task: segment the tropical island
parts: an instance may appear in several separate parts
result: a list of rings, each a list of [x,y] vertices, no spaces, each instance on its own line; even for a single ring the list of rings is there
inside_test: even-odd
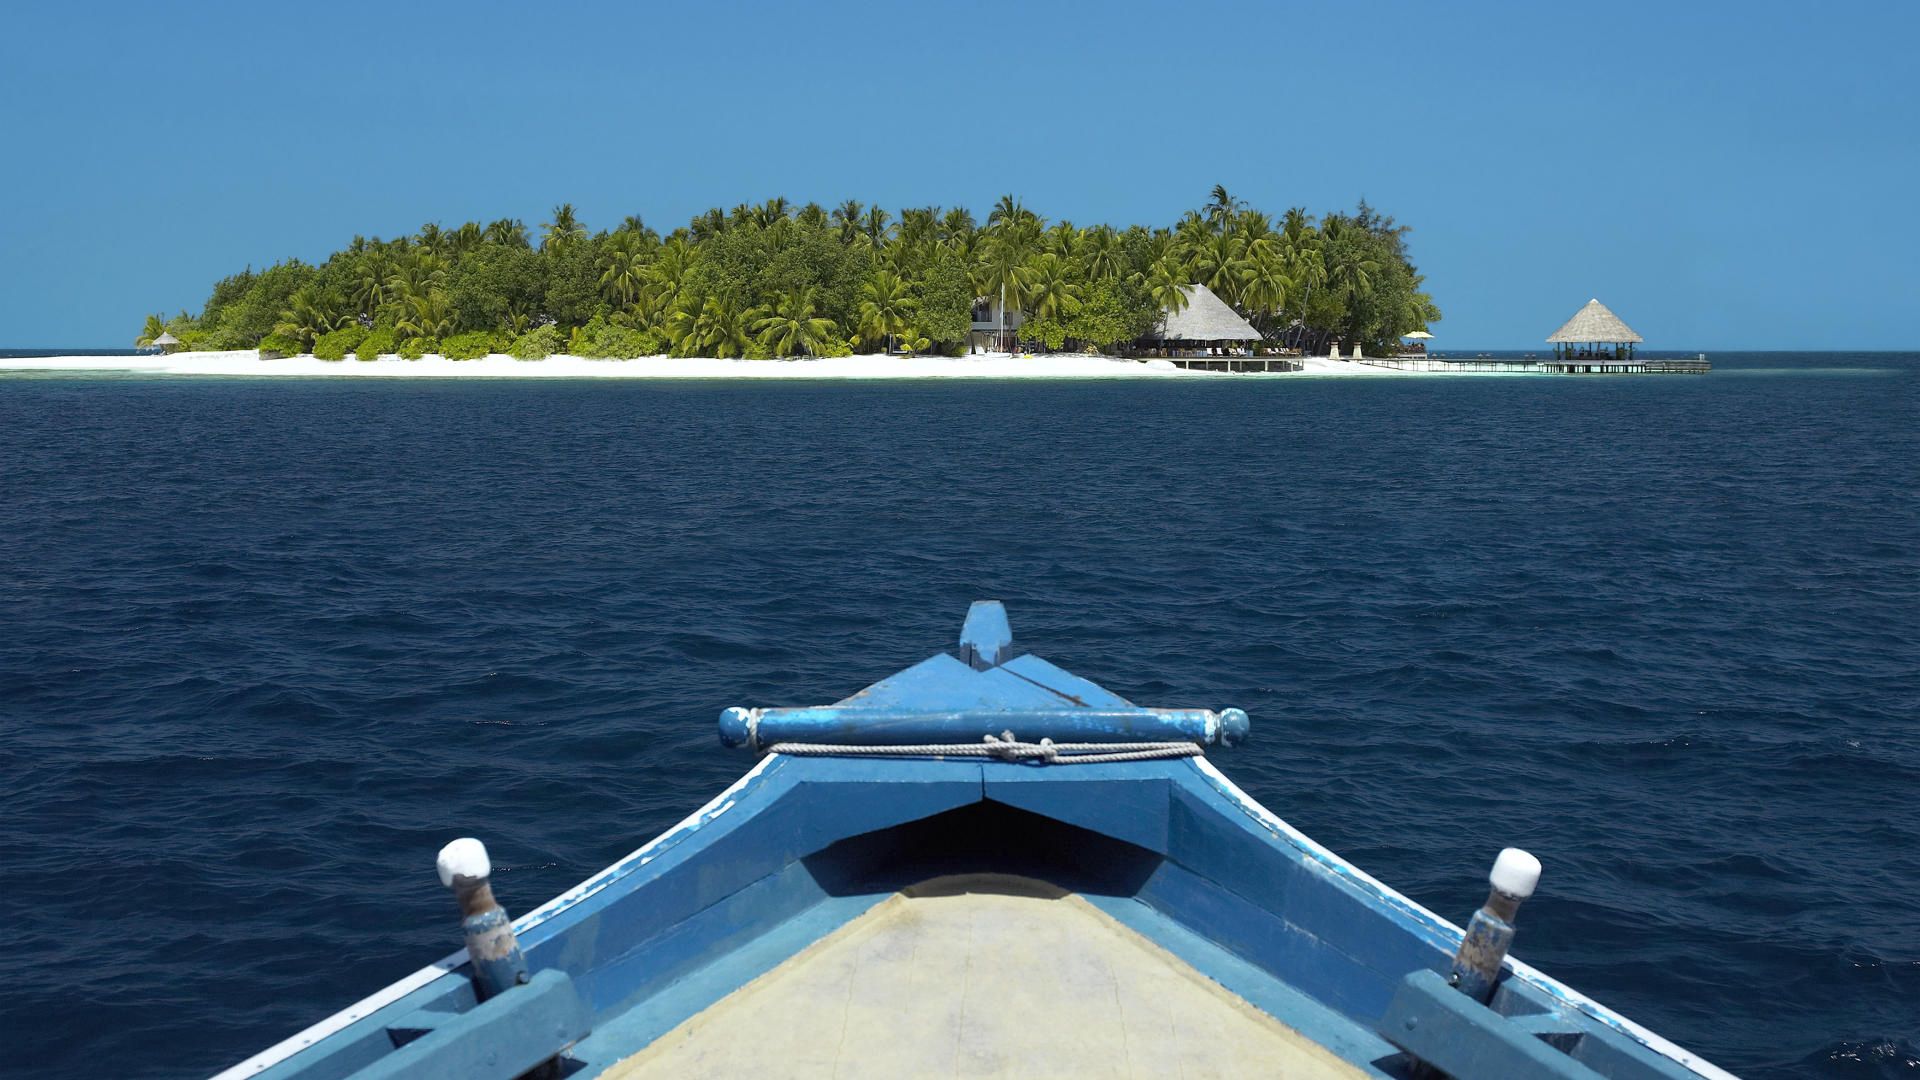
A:
[[[1204,288],[1258,332],[1247,351],[1314,355],[1341,341],[1380,355],[1441,317],[1407,253],[1405,227],[1362,202],[1352,213],[1288,210],[1276,219],[1215,187],[1209,200],[1166,228],[1050,222],[1010,195],[1000,198],[981,225],[969,210],[919,206],[893,213],[849,200],[829,210],[814,202],[796,208],[784,198],[706,211],[663,237],[634,215],[607,231],[591,232],[568,203],[556,207],[536,237],[516,218],[444,228],[434,223],[397,240],[358,237],[317,265],[293,259],[219,280],[199,314],[150,315],[135,344],[179,353],[255,350],[264,358],[310,355],[321,360],[440,357],[458,361],[503,354],[527,361],[562,355],[593,359],[843,357],[863,353],[956,356],[972,351],[1127,352],[1152,342],[1152,335]]]

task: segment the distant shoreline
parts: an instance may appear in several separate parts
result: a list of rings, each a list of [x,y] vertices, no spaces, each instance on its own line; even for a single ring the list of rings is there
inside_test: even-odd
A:
[[[627,360],[589,359],[565,355],[523,361],[501,354],[457,362],[433,354],[416,361],[386,356],[374,361],[322,361],[310,355],[261,360],[255,350],[233,352],[187,352],[159,355],[121,356],[78,355],[0,359],[0,372],[123,371],[166,375],[268,377],[750,379],[913,379],[968,378],[1007,379],[1204,378],[1421,377],[1420,373],[1399,372],[1343,360],[1308,358],[1302,372],[1247,374],[1182,370],[1164,360],[1141,360],[1077,354],[930,356],[869,355],[833,358],[774,360],[650,357]]]

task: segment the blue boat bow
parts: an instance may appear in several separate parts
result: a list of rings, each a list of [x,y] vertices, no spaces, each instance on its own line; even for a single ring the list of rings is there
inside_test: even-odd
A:
[[[476,992],[470,961],[458,952],[224,1073],[221,1077],[518,1076],[535,1069],[566,1077],[728,1075],[746,1067],[776,1075],[1158,1075],[1170,1060],[1239,1075],[1254,1058],[1290,1075],[1622,1078],[1726,1077],[1721,1070],[1518,961],[1493,954],[1484,1003],[1452,984],[1463,931],[1344,862],[1252,800],[1207,761],[1203,749],[1244,739],[1248,720],[1239,710],[1145,709],[1015,646],[1004,608],[986,601],[970,610],[956,654],[938,654],[829,707],[728,709],[720,724],[722,742],[763,754],[742,778],[676,827],[512,924],[531,976],[489,997]],[[1014,1004],[1038,992],[1043,1021],[1084,1035],[1066,1059],[1054,1040],[988,1039],[996,1024],[1023,1024],[1019,1008],[966,1003],[968,980],[912,979],[886,965],[938,964],[953,950],[979,980],[999,966],[1018,973],[990,992]],[[1158,1030],[1237,1032],[1168,1047],[1131,1045],[1143,1023]],[[1504,951],[1512,906],[1475,917]],[[954,1052],[927,1057],[893,1036],[902,1025]],[[771,1002],[798,1014],[779,1019],[799,1031],[767,1032]],[[858,1008],[863,994],[885,1005],[884,1016]],[[1036,964],[1032,941],[1060,952]],[[996,929],[1013,943],[993,954]]]

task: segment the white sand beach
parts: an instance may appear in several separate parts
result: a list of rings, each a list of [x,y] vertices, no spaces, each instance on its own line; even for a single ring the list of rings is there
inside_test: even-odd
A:
[[[986,378],[999,379],[1402,377],[1414,374],[1324,357],[1307,358],[1303,372],[1248,374],[1183,370],[1164,360],[1135,360],[1101,356],[977,354],[962,357],[865,355],[830,359],[774,360],[650,357],[628,360],[602,360],[559,355],[531,362],[497,354],[470,361],[452,361],[433,354],[416,361],[390,356],[372,361],[322,361],[309,355],[266,360],[252,350],[229,352],[190,352],[145,356],[64,356],[0,359],[0,372],[120,371],[199,376],[550,378],[731,379],[735,378],[828,379]]]

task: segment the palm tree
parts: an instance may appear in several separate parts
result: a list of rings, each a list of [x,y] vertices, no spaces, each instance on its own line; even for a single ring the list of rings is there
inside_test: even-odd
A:
[[[938,243],[944,247],[970,256],[977,230],[974,219],[969,211],[957,207],[947,212],[940,222],[938,233]]]
[[[289,297],[288,306],[283,312],[271,332],[296,340],[303,350],[310,349],[315,339],[352,322],[352,314],[341,311],[332,295],[323,292],[309,284],[299,288]]]
[[[832,224],[840,229],[842,243],[851,245],[860,233],[863,216],[863,205],[856,200],[849,199],[842,203],[832,211],[831,218]]]
[[[1164,313],[1172,313],[1182,310],[1189,304],[1186,289],[1189,283],[1184,272],[1173,256],[1167,255],[1155,262],[1141,277],[1141,285]]]
[[[699,319],[704,306],[704,298],[686,297],[676,301],[662,325],[662,329],[670,344],[674,355],[683,357],[696,355],[699,351],[698,332]]]
[[[977,248],[973,277],[976,294],[988,296],[997,293],[1000,299],[1001,347],[1007,348],[1009,305],[1023,305],[1033,275],[1028,263],[1037,246],[1037,236],[1033,229],[1009,227],[989,232]]]
[[[682,285],[695,260],[697,249],[684,238],[676,236],[665,243],[649,268],[642,296],[657,310],[666,311],[678,300]]]
[[[1030,280],[1026,298],[1037,318],[1058,320],[1080,310],[1082,286],[1072,278],[1070,262],[1059,254],[1048,252],[1035,256],[1030,265]]]
[[[878,259],[879,268],[888,270],[903,277],[919,277],[915,272],[921,251],[897,239],[882,250]]]
[[[825,228],[828,221],[826,210],[816,202],[809,202],[795,214],[795,221],[810,228]]]
[[[386,283],[387,299],[407,301],[443,285],[446,275],[446,261],[431,253],[415,251],[395,264]]]
[[[869,339],[886,338],[886,349],[890,353],[893,347],[893,337],[905,330],[907,322],[917,307],[907,283],[894,273],[884,270],[878,272],[863,285],[859,316],[858,332]]]
[[[1293,288],[1292,283],[1287,277],[1283,261],[1275,251],[1267,250],[1262,255],[1249,260],[1241,290],[1241,300],[1250,314],[1276,317],[1285,307]]]
[[[624,229],[609,237],[595,263],[601,271],[599,282],[603,295],[616,306],[625,306],[634,303],[646,281],[646,273],[651,261],[652,251],[644,233]]]
[[[690,230],[695,240],[703,242],[725,232],[728,226],[727,216],[717,206],[693,218],[690,224]]]
[[[1301,207],[1289,208],[1283,217],[1275,242],[1290,271],[1297,273],[1302,261],[1309,253],[1318,249],[1320,238],[1310,216]]]
[[[938,234],[939,208],[930,206],[902,209],[897,236],[898,242],[903,246],[916,249],[931,246],[937,242]]]
[[[888,212],[879,206],[873,206],[868,208],[860,226],[862,243],[873,251],[879,251],[895,231]]]
[[[721,357],[736,357],[742,355],[750,342],[746,316],[731,294],[702,296],[683,294],[665,321],[664,331],[673,347],[674,354],[683,357],[706,355]]]
[[[166,333],[165,321],[159,313],[146,315],[142,332],[136,340],[135,344],[136,348],[145,348],[153,346],[156,340]]]
[[[835,327],[831,319],[815,316],[817,289],[812,286],[786,294],[769,313],[765,313],[752,324],[761,343],[769,347],[775,356],[786,356],[802,350],[810,355],[834,335]]]
[[[437,288],[408,298],[409,311],[398,320],[395,328],[411,336],[438,339],[451,335],[456,327],[457,314],[447,293]]]
[[[988,228],[992,229],[998,226],[1017,224],[1035,217],[1016,196],[1008,193],[998,199],[988,217]]]
[[[768,200],[753,212],[753,220],[762,228],[771,228],[776,222],[788,220],[791,203],[783,196]]]
[[[1217,231],[1224,231],[1237,213],[1245,207],[1244,201],[1231,196],[1222,184],[1215,184],[1205,209],[1205,218],[1209,225]]]
[[[430,222],[422,225],[417,235],[417,241],[418,246],[437,255],[443,251],[447,238],[438,224]]]
[[[1061,221],[1050,227],[1039,232],[1040,250],[1071,257],[1077,236],[1077,231],[1070,221]]]
[[[1081,242],[1079,255],[1087,277],[1094,281],[1111,280],[1120,277],[1126,262],[1126,251],[1119,235],[1111,226],[1102,224],[1087,232]]]
[[[931,339],[920,332],[917,327],[909,325],[900,341],[901,348],[909,356],[915,355],[928,349],[932,343]]]
[[[1204,246],[1213,236],[1213,232],[1206,218],[1197,211],[1189,211],[1182,215],[1174,229],[1174,246],[1186,253],[1190,253]]]
[[[1189,253],[1187,265],[1187,276],[1192,280],[1204,285],[1231,305],[1237,305],[1244,271],[1241,246],[1237,237],[1227,232],[1208,237],[1207,241]]]
[[[350,286],[351,290],[350,299],[355,305],[360,315],[372,318],[387,298],[387,282],[391,272],[388,261],[377,253],[370,253],[361,260]]]
[[[457,229],[446,235],[445,246],[448,253],[454,255],[463,254],[480,246],[484,238],[484,230],[478,223],[469,221],[463,224]]]
[[[1374,278],[1379,272],[1379,264],[1370,256],[1365,247],[1366,231],[1340,215],[1329,215],[1323,222],[1321,228],[1327,285],[1346,297],[1371,295]]]
[[[1276,246],[1287,276],[1292,283],[1302,305],[1326,280],[1326,268],[1321,238],[1310,217],[1302,208],[1294,207],[1285,212],[1276,240]]]
[[[734,295],[724,294],[716,297],[709,297],[703,309],[699,327],[700,338],[714,356],[737,357],[744,354],[750,342],[747,315]]]
[[[1247,210],[1238,215],[1230,229],[1242,243],[1245,256],[1250,259],[1262,257],[1276,249],[1278,239],[1269,216],[1259,211]]]
[[[530,246],[526,226],[519,219],[503,218],[490,223],[485,230],[487,243],[510,247],[526,248]]]
[[[579,220],[572,203],[562,203],[551,212],[553,220],[542,225],[544,232],[541,246],[543,251],[559,254],[587,236],[587,230]]]
[[[1140,246],[1139,253],[1136,259],[1136,265],[1142,268],[1150,267],[1155,263],[1176,253],[1177,245],[1176,238],[1170,230],[1162,229],[1154,229],[1147,234]]]

